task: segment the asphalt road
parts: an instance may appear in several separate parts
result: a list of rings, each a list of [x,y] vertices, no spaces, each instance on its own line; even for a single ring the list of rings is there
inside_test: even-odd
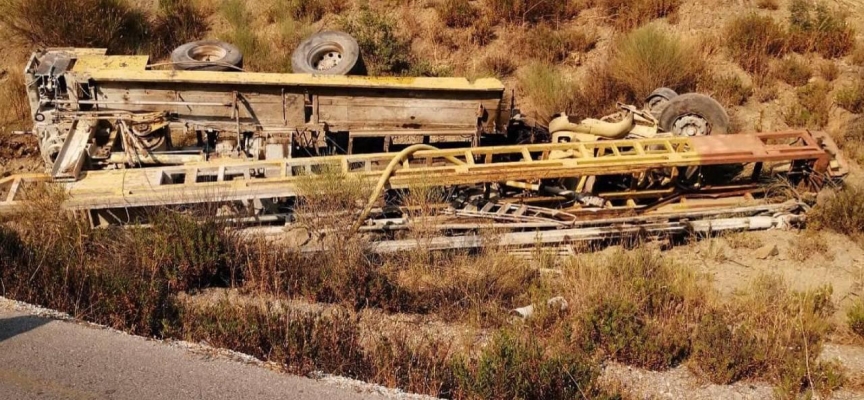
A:
[[[274,372],[260,367],[218,357],[214,358],[192,352],[184,348],[128,335],[112,330],[45,318],[0,307],[0,399],[282,399],[382,399],[379,393],[358,393],[357,389]]]

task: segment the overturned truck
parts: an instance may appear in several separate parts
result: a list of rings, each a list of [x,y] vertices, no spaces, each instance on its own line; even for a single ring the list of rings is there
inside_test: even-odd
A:
[[[795,131],[730,135],[725,110],[707,96],[657,89],[641,107],[621,105],[618,113],[603,118],[574,121],[562,114],[545,127],[532,124],[504,100],[504,87],[497,79],[365,77],[319,73],[283,74],[160,68],[144,56],[112,56],[99,49],[51,49],[34,53],[25,69],[34,128],[46,166],[46,174],[11,176],[0,181],[0,213],[12,213],[25,206],[27,188],[38,182],[54,182],[68,194],[63,207],[86,212],[94,226],[144,223],[154,211],[210,204],[213,214],[277,234],[293,224],[301,192],[297,180],[331,172],[368,182],[374,189],[363,207],[348,213],[345,224],[369,237],[376,251],[399,251],[420,245],[408,239],[395,240],[392,231],[409,230],[421,221],[441,234],[423,245],[433,249],[480,247],[477,232],[490,228],[505,231],[498,244],[517,246],[612,238],[636,234],[667,234],[738,229],[768,229],[802,220],[800,199],[779,203],[771,196],[779,181],[806,194],[843,178],[848,171],[833,141],[822,132]],[[416,186],[443,188],[446,195],[432,215],[411,216],[396,194],[409,192]],[[306,240],[302,244],[312,250],[327,245]],[[187,48],[191,57],[208,49]]]

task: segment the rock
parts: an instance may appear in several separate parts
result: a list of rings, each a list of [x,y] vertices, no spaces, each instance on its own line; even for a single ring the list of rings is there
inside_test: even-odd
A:
[[[765,245],[756,250],[753,254],[756,258],[762,260],[767,259],[771,257],[776,256],[780,253],[776,245]]]

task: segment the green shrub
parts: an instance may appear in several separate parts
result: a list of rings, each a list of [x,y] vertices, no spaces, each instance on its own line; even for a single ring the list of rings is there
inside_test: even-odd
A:
[[[830,286],[804,292],[789,291],[779,278],[764,276],[755,280],[747,290],[737,293],[727,312],[714,311],[703,317],[693,341],[695,368],[716,383],[727,383],[742,379],[767,379],[778,386],[778,394],[782,397],[795,397],[802,391],[818,388],[829,393],[843,378],[832,364],[816,361],[822,345],[831,331],[830,317],[834,312]]]
[[[658,28],[650,25],[633,31],[615,44],[608,67],[609,75],[625,90],[633,101],[642,100],[658,87],[668,87],[681,93],[693,91],[705,72],[705,63],[702,55],[696,47],[683,42],[673,35],[665,33]]]
[[[786,34],[782,26],[767,16],[761,16],[755,13],[737,17],[728,23],[725,29],[726,45],[730,56],[735,61],[746,71],[758,75],[764,75],[768,69],[768,61],[770,57],[775,57],[783,54],[785,50],[785,42]]]
[[[123,0],[82,0],[73,2],[44,0],[0,0],[0,23],[16,38],[25,42],[27,46],[38,47],[62,47],[66,46],[81,47],[108,48],[109,53],[132,53],[146,48],[148,41],[148,26],[146,16]]]
[[[794,86],[802,86],[806,84],[812,76],[812,70],[809,63],[796,57],[789,57],[782,60],[774,71],[774,76],[780,80]]]
[[[823,3],[813,4],[805,0],[793,0],[790,4],[790,23],[788,40],[790,48],[794,51],[802,53],[811,52],[816,52],[827,58],[836,58],[847,54],[855,47],[855,31],[845,23],[845,18],[841,13],[831,10]]]
[[[454,362],[453,369],[457,384],[457,397],[483,399],[572,399],[592,393],[592,389],[599,372],[594,363],[576,349],[547,349],[536,335],[503,330],[496,333],[476,359],[457,358]]]
[[[519,86],[530,98],[535,110],[537,119],[542,123],[548,123],[554,115],[563,112],[571,112],[573,105],[574,97],[578,91],[576,84],[568,80],[557,70],[553,67],[542,63],[535,63],[524,68],[519,74]]]
[[[399,33],[395,19],[384,14],[372,10],[367,7],[362,7],[356,15],[342,18],[340,23],[343,30],[350,34],[358,41],[365,64],[370,75],[405,74],[410,70],[412,60],[410,49],[410,40]]]
[[[693,340],[693,350],[692,359],[700,367],[700,372],[706,376],[713,382],[721,384],[728,384],[753,375],[758,365],[758,349],[755,337],[743,327],[734,327],[730,318],[720,311],[712,311],[703,316],[696,330]]]

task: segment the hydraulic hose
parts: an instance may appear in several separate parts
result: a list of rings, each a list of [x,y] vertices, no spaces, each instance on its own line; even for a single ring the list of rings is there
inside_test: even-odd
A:
[[[375,202],[381,194],[392,175],[396,167],[406,159],[418,151],[429,150],[438,150],[436,147],[425,144],[415,144],[404,149],[397,154],[390,162],[386,168],[382,173],[362,212],[355,222],[351,229],[352,233],[357,232],[370,213],[373,207]],[[444,156],[445,159],[456,165],[465,165],[466,163],[453,156]]]

